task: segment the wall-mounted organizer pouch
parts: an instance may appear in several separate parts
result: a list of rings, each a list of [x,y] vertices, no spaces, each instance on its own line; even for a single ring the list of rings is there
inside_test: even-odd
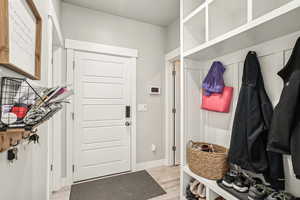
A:
[[[52,117],[56,113],[63,108],[62,103],[66,103],[65,99],[73,94],[73,91],[68,89],[67,87],[58,87],[48,88],[35,86],[34,88],[26,79],[24,79],[9,77],[2,77],[1,81],[0,108],[1,106],[0,119],[0,152],[4,151],[12,146],[16,146],[22,139],[30,138],[31,135],[35,133],[37,126],[38,126]]]
[[[44,121],[56,112],[62,108],[61,106],[57,107],[50,104],[46,104],[46,99],[42,96],[46,89],[41,87],[34,88],[24,79],[15,78],[7,77],[3,77],[1,81],[1,102],[0,100],[1,110],[0,116],[1,124],[1,130],[14,129],[19,128],[23,128],[27,130],[31,130],[37,125]]]
[[[214,93],[209,96],[207,96],[203,94],[202,97],[202,104],[201,108],[205,110],[213,111],[218,112],[229,113],[233,95],[233,87],[229,87],[225,86],[222,93]]]
[[[1,90],[0,103],[1,107],[0,118],[1,124],[0,122],[1,127],[0,127],[2,131],[6,131],[7,129],[16,128],[25,128],[26,124],[24,123],[24,119],[34,102],[41,99],[37,91],[24,79],[5,77],[1,78]]]

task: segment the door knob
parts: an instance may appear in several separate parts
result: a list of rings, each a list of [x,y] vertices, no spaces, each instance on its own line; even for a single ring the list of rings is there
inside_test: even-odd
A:
[[[125,124],[125,126],[130,126],[132,124],[130,122],[126,121]]]

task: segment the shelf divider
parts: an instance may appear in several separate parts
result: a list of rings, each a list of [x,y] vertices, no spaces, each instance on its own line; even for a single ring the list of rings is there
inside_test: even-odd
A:
[[[190,20],[200,12],[204,9],[205,9],[205,8],[207,5],[207,3],[205,2],[202,4],[188,15],[184,18],[183,23],[186,23]]]

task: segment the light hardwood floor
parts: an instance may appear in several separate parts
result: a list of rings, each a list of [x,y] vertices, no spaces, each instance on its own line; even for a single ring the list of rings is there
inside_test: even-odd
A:
[[[180,168],[178,167],[159,167],[147,170],[150,175],[157,181],[166,192],[168,194],[151,199],[152,200],[179,200],[180,192]],[[51,199],[52,200],[69,200],[70,192],[70,188],[68,187],[69,188],[65,188],[58,192],[53,193]]]

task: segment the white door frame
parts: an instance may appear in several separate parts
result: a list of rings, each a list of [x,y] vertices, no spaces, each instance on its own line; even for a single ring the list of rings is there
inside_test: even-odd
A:
[[[171,140],[173,137],[172,129],[171,126],[173,118],[170,118],[170,114],[172,114],[172,106],[173,102],[172,95],[168,95],[170,94],[172,89],[172,85],[170,85],[170,83],[172,79],[172,72],[173,68],[169,66],[171,66],[174,61],[180,60],[180,48],[178,48],[166,54],[165,59],[165,110],[165,144],[166,164],[169,166],[173,165],[172,160],[172,155],[173,153],[172,148],[172,144]]]
[[[47,139],[48,143],[47,164],[47,185],[46,183],[47,191],[47,199],[49,199],[52,191],[60,189],[61,185],[61,146],[55,144],[60,144],[61,137],[61,126],[57,126],[56,121],[51,119],[48,123],[48,132]],[[63,49],[63,38],[56,11],[55,10],[52,1],[49,1],[48,20],[47,29],[48,51],[48,70],[47,74],[48,80],[47,86],[51,88],[55,82],[56,84],[57,77],[61,76],[58,70],[53,69],[55,65],[57,69],[61,68],[62,57],[57,55],[57,49],[53,53],[54,46],[58,49]],[[56,146],[54,149],[54,144]]]
[[[131,64],[130,68],[131,72],[131,81],[132,93],[131,99],[132,111],[131,150],[131,171],[136,171],[136,60],[138,57],[138,50],[134,49],[112,46],[88,42],[66,39],[65,42],[65,47],[67,50],[67,84],[73,89],[74,77],[74,72],[75,60],[74,56],[76,51],[97,53],[102,54],[111,55],[129,58]],[[71,100],[71,104],[67,105],[66,114],[67,150],[67,185],[73,185],[73,170],[77,170],[76,167],[74,151],[75,146],[73,133],[74,127],[74,122],[73,118],[74,114],[74,96]]]
[[[47,132],[48,130],[47,139],[48,143],[47,162],[47,200],[50,198],[50,194],[52,193],[54,185],[54,178],[53,171],[51,171],[51,166],[53,162],[53,135],[52,136],[53,130],[53,124],[51,119],[47,123]],[[54,28],[53,26],[53,22],[49,14],[48,19],[47,29],[48,31],[47,35],[49,49],[48,47],[48,62],[47,77],[48,81],[47,83],[47,87],[51,87],[52,85],[52,67],[53,67],[52,63],[52,59],[53,39],[53,32]]]
[[[63,133],[62,126],[62,122],[63,110],[59,112],[53,117],[53,138],[54,143],[52,147],[53,147],[53,168],[52,166],[53,174],[53,182],[54,180],[53,190],[56,191],[60,190],[64,185],[62,175],[62,164],[61,160],[62,156],[62,137]],[[60,86],[64,85],[63,82],[62,72],[63,48],[59,46],[55,46],[53,50],[53,82],[54,86],[60,85]]]

